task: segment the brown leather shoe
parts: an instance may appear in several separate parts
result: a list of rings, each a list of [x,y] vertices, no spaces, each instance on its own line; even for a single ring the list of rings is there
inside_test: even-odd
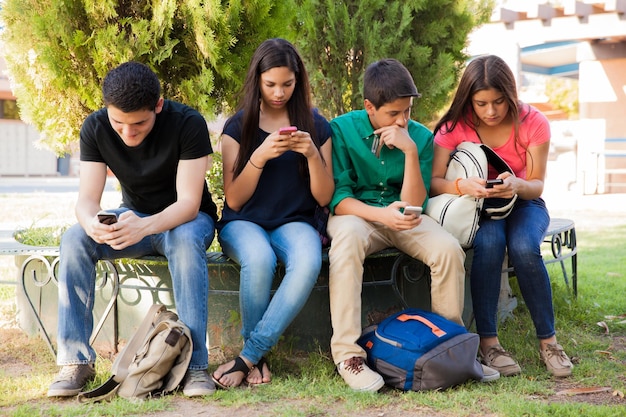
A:
[[[566,377],[571,376],[573,367],[572,362],[564,351],[561,345],[554,343],[556,344],[547,344],[545,348],[540,349],[540,355],[548,370],[552,374],[557,377]]]
[[[498,371],[503,376],[513,376],[521,373],[521,369],[518,363],[511,357],[510,353],[505,351],[503,347],[499,344],[495,344],[487,349],[487,351],[483,356],[482,350],[479,349],[479,353],[483,364]]]

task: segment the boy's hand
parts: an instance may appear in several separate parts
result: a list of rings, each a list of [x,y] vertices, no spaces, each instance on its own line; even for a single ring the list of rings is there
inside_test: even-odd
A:
[[[390,125],[378,129],[373,132],[380,136],[381,143],[391,149],[396,148],[400,149],[404,153],[417,150],[416,144],[410,137],[407,130],[397,125]]]
[[[410,204],[406,202],[397,201],[384,208],[381,208],[382,214],[380,221],[382,223],[393,230],[398,231],[409,230],[415,228],[421,223],[422,219],[414,214],[406,215],[399,210]]]
[[[107,244],[116,250],[121,250],[138,242],[145,237],[142,222],[142,218],[138,217],[133,211],[126,211],[119,216],[119,221],[111,225],[101,225],[106,227],[107,231],[103,234],[100,234],[98,243],[103,243]]]

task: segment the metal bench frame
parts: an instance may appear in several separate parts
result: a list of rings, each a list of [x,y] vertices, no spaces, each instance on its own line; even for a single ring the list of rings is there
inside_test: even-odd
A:
[[[35,287],[44,287],[51,282],[58,286],[56,274],[59,260],[59,247],[34,247],[15,242],[10,245],[0,245],[0,255],[23,255],[28,256],[21,264],[19,282],[37,323],[38,327],[52,354],[56,357],[56,350],[49,334],[28,291],[27,284],[28,271],[32,270],[31,280]],[[387,249],[369,256],[365,262],[376,262],[377,259],[393,257],[393,263],[388,276],[364,278],[363,286],[390,286],[403,307],[408,307],[403,288],[405,284],[417,283],[425,279],[428,283],[429,271],[424,264],[395,249]],[[102,314],[92,333],[91,344],[96,339],[108,317],[112,315],[114,334],[114,350],[118,348],[118,322],[117,305],[122,288],[140,291],[149,290],[155,294],[162,292],[171,292],[171,288],[159,285],[153,286],[124,283],[120,278],[121,263],[102,259],[98,265],[101,270],[96,279],[96,292],[111,285],[110,297]],[[565,282],[569,291],[569,280],[565,264],[566,259],[571,259],[573,296],[577,298],[577,252],[575,226],[573,221],[566,219],[552,219],[544,243],[549,243],[552,258],[544,259],[545,264],[559,262]],[[207,264],[222,267],[239,267],[222,253],[210,252],[207,255]],[[143,263],[156,262],[166,262],[166,258],[159,256],[149,256],[132,261],[139,269]],[[238,290],[211,290],[212,294],[238,294]],[[34,264],[46,270],[43,276],[37,276],[36,272],[37,268],[29,268]],[[318,282],[316,288],[328,288],[328,284]],[[323,255],[323,262],[328,263],[328,256],[326,250]],[[514,268],[510,267],[502,271],[514,273]],[[160,302],[158,295],[156,302]]]

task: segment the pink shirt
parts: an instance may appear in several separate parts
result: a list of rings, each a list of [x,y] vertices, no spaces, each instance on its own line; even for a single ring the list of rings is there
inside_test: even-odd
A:
[[[526,156],[525,148],[540,145],[550,140],[550,126],[547,118],[534,107],[527,105],[523,105],[521,111],[520,117],[522,121],[519,128],[519,142],[522,146],[516,144],[513,127],[511,131],[510,137],[504,145],[493,149],[500,157],[506,161],[513,170],[516,176],[522,178],[526,178]],[[475,130],[460,120],[457,124],[452,132],[446,132],[445,127],[438,132],[434,139],[436,144],[451,151],[455,149],[462,141],[470,141],[476,143],[481,143],[481,142]],[[489,178],[494,178],[498,175],[490,170]]]

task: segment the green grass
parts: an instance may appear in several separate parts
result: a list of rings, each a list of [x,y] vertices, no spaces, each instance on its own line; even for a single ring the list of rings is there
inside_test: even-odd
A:
[[[617,394],[626,392],[626,325],[623,318],[614,318],[625,313],[626,275],[626,225],[612,229],[578,233],[579,296],[574,300],[565,286],[559,266],[554,264],[548,267],[552,280],[554,305],[558,339],[575,363],[574,376],[558,381],[550,377],[540,361],[533,327],[514,279],[512,285],[519,303],[513,317],[500,326],[500,340],[522,365],[522,376],[501,379],[489,384],[470,382],[444,392],[401,392],[385,388],[380,394],[353,393],[335,372],[326,346],[315,352],[294,354],[288,340],[281,341],[269,356],[273,374],[273,384],[253,389],[219,391],[211,398],[196,400],[201,404],[223,407],[222,414],[234,414],[243,408],[264,411],[255,415],[272,416],[302,416],[359,415],[383,415],[392,411],[398,415],[479,416],[533,416],[620,417],[626,415],[626,401],[618,395],[610,396],[609,404],[593,404],[584,396],[565,396],[555,395],[559,390],[576,387],[607,387]],[[161,411],[176,409],[175,396],[136,403],[118,398],[109,403],[88,405],[47,400],[44,394],[57,369],[42,341],[33,339],[20,353],[34,368],[29,375],[8,379],[0,366],[0,414],[10,416],[136,416],[157,414]],[[108,377],[110,361],[99,359],[97,384]],[[0,297],[3,301],[12,296],[11,292],[0,286]],[[610,331],[608,336],[598,322],[605,322]]]

